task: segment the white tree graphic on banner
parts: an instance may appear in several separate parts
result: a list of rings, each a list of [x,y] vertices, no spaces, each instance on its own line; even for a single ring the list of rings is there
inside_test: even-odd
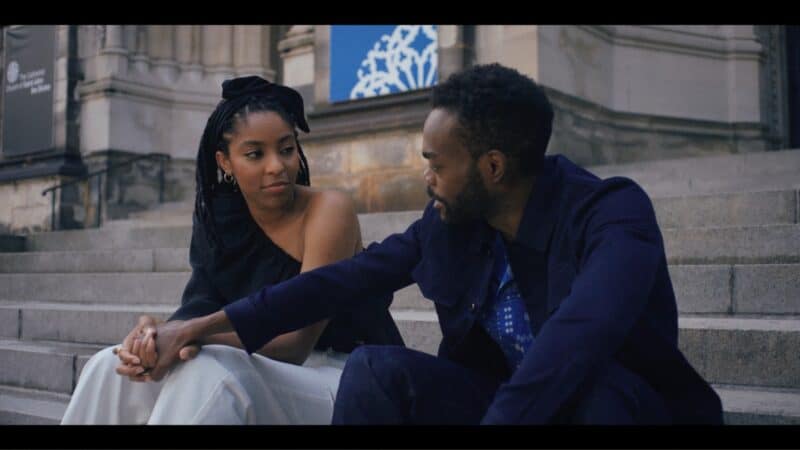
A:
[[[357,74],[359,80],[350,92],[350,99],[371,97],[390,93],[392,86],[401,92],[433,85],[438,65],[437,42],[437,33],[432,25],[399,25],[393,31],[391,35],[384,35],[377,41],[362,62]],[[420,52],[411,46],[421,31],[431,42]],[[383,71],[378,68],[381,60],[387,69]]]

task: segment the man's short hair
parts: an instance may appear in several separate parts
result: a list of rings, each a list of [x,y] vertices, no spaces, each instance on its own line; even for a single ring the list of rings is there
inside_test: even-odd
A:
[[[461,137],[470,153],[475,159],[492,149],[500,150],[515,162],[514,167],[523,175],[535,175],[540,170],[552,130],[553,110],[543,90],[530,78],[513,69],[496,64],[477,65],[451,75],[446,81],[434,87],[432,93],[432,107],[444,109],[456,114],[461,128]]]

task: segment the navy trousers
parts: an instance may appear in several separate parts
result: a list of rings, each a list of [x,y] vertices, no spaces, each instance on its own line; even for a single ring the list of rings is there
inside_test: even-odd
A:
[[[488,409],[500,382],[450,361],[407,348],[394,346],[360,346],[352,352],[344,368],[335,402],[332,423],[336,425],[345,424],[449,424],[470,425],[479,424]],[[584,424],[665,424],[669,422],[668,413],[660,396],[639,377],[621,366],[613,364],[592,382],[554,419],[553,423]]]

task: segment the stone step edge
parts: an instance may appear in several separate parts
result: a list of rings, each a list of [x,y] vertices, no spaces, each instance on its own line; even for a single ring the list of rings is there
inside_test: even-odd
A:
[[[70,400],[71,396],[67,394],[35,389],[23,388],[5,385],[0,385],[0,411],[2,411],[16,415],[40,418],[58,423],[60,422]]]
[[[748,257],[714,257],[713,261],[706,257],[679,257],[667,255],[667,266],[751,266],[800,265],[800,255],[775,257],[769,256],[752,258]],[[92,253],[146,252],[167,251],[177,251],[186,252],[188,257],[189,248],[183,247],[171,247],[169,248],[137,249],[111,249],[89,250],[67,250],[24,252],[0,253],[0,258],[10,258],[34,256],[46,257],[51,256],[55,253],[62,254],[82,255]],[[189,273],[191,269],[186,261],[187,267],[179,270],[172,269],[164,270],[157,268],[146,270],[114,271],[76,271],[66,272],[62,271],[34,272],[6,272],[0,271],[0,275],[37,275],[41,274],[56,275],[97,274],[168,273]]]
[[[687,313],[678,315],[679,328],[694,329],[718,329],[766,331],[800,331],[800,314],[743,314],[725,315],[716,313],[706,314]],[[172,313],[180,304],[145,304],[129,303],[79,302],[27,301],[20,301],[0,300],[0,309],[58,310],[75,311],[90,309],[105,312],[139,312]],[[435,310],[425,310],[406,308],[389,309],[395,320],[430,322],[439,322]]]
[[[751,386],[725,385],[711,385],[722,401],[723,411],[728,414],[745,414],[767,416],[777,416],[794,419],[800,419],[800,389],[790,389],[766,388]],[[0,385],[0,410],[8,412],[42,418],[59,422],[63,416],[71,397],[69,394],[4,385]]]
[[[753,414],[789,417],[800,421],[800,389],[784,388],[773,388],[743,385],[735,385],[716,384],[711,385],[721,398],[724,411],[728,413]]]

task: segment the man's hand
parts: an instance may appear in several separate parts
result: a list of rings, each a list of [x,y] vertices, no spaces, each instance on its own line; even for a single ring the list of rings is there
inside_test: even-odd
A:
[[[156,330],[147,330],[140,355],[145,366],[151,368],[146,378],[155,381],[160,381],[174,364],[180,360],[185,361],[193,358],[199,350],[199,346],[189,342],[184,321],[171,321],[157,325]]]
[[[144,373],[146,369],[142,362],[141,358],[138,356],[146,330],[150,327],[154,329],[159,322],[156,318],[146,315],[141,315],[137,324],[126,337],[123,341],[117,354],[121,362],[115,371],[122,376],[128,376],[131,381],[145,381]]]

